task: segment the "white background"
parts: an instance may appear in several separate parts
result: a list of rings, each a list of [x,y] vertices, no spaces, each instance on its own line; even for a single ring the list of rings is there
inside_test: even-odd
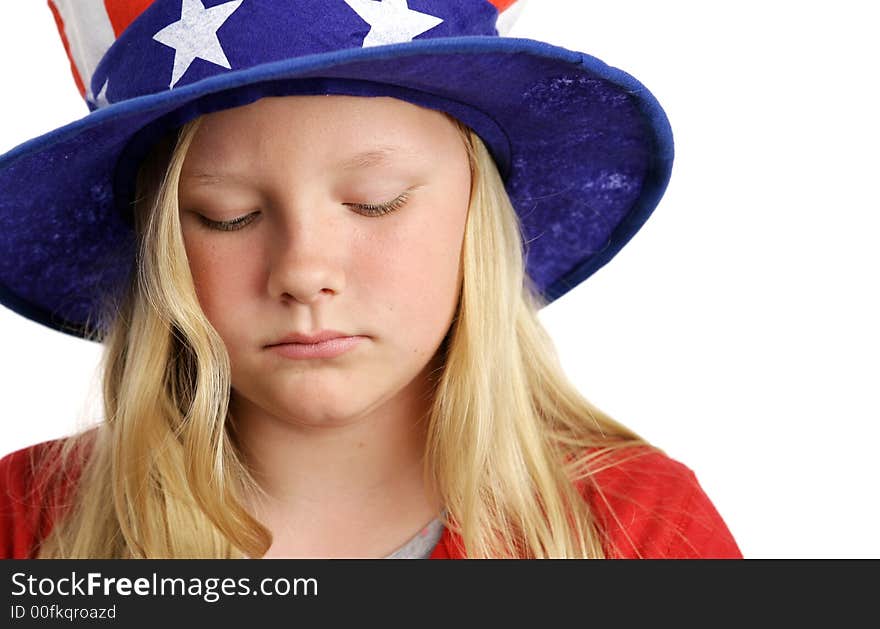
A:
[[[552,0],[530,0],[510,36],[529,37],[589,53],[634,75],[654,93],[668,113],[675,135],[677,156],[670,188],[654,215],[623,251],[588,281],[547,308],[541,316],[556,341],[568,373],[589,399],[694,469],[748,557],[880,557],[877,444],[880,439],[880,345],[878,291],[880,215],[876,193],[880,150],[876,21],[869,16],[869,2],[742,2],[738,3]],[[95,377],[100,347],[49,330],[0,308],[0,384],[4,409],[0,430],[0,455],[41,440],[62,436],[100,415]],[[7,0],[0,4],[0,152],[85,114],[45,1]]]

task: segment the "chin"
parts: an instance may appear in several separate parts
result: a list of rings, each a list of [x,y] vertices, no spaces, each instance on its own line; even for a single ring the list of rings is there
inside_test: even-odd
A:
[[[341,426],[355,421],[370,408],[374,399],[360,396],[351,386],[322,386],[315,384],[311,386],[292,386],[286,389],[282,395],[272,395],[266,408],[272,409],[272,413],[286,420],[300,425],[321,426]]]
[[[361,418],[364,407],[343,404],[337,405],[325,403],[319,406],[315,405],[304,406],[300,405],[290,405],[282,409],[279,415],[282,419],[302,427],[312,427],[316,428],[327,427],[339,427],[355,423]]]
[[[342,426],[357,422],[394,397],[397,388],[394,381],[378,375],[350,370],[340,370],[335,373],[329,370],[314,370],[295,374],[278,372],[271,378],[263,374],[245,379],[250,385],[237,390],[237,395],[245,407],[249,407],[248,413],[267,414],[287,423],[302,426],[327,427]]]

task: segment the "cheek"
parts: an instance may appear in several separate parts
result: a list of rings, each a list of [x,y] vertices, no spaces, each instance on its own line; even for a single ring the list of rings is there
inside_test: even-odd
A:
[[[255,281],[256,269],[252,267],[257,259],[252,248],[234,247],[216,247],[197,235],[184,238],[190,268],[198,300],[205,315],[227,344],[233,340],[230,336],[238,327],[234,323],[242,320],[241,306],[248,303],[245,298]]]
[[[444,221],[434,220],[415,221],[380,244],[367,245],[361,255],[369,258],[374,262],[359,268],[370,277],[362,276],[363,285],[369,292],[365,297],[382,308],[389,321],[389,330],[406,340],[409,350],[419,353],[431,353],[446,333],[457,304],[459,288],[459,269],[465,212],[446,212]],[[382,256],[376,256],[376,251],[388,252]]]
[[[438,318],[442,321],[446,321],[457,300],[461,239],[450,234],[431,230],[422,241],[422,245],[414,250],[413,257],[418,259],[418,264],[409,265],[410,277],[409,287],[411,291],[415,320],[429,321]]]

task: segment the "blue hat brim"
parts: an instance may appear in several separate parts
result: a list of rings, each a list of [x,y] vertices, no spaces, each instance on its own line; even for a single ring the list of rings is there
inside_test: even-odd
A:
[[[560,297],[601,268],[633,237],[655,208],[667,186],[673,162],[673,137],[666,114],[651,93],[633,77],[588,55],[534,40],[496,37],[457,37],[424,40],[299,57],[221,74],[167,91],[111,104],[65,126],[24,143],[0,158],[0,303],[30,319],[69,334],[84,337],[106,325],[99,317],[132,277],[136,243],[127,208],[138,163],[159,132],[210,111],[242,105],[268,95],[331,93],[394,97],[448,112],[477,131],[492,153],[522,224],[528,275],[549,303]]]

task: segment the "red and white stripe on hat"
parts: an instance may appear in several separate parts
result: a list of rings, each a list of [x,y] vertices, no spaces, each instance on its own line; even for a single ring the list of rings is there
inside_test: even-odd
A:
[[[88,91],[92,75],[100,60],[121,32],[151,4],[153,0],[47,0],[52,12],[70,62],[73,76],[82,97],[91,99],[92,95]]]
[[[92,75],[100,60],[116,39],[146,8],[152,4],[153,0],[47,0],[52,12],[70,62],[73,76],[80,93],[85,99],[93,100],[93,95],[88,91]],[[489,0],[499,11],[497,26],[500,35],[504,35],[509,31],[527,0]]]
[[[500,36],[505,36],[511,29],[513,25],[518,18],[527,0],[489,0],[499,10],[499,16],[496,23],[496,27]]]

